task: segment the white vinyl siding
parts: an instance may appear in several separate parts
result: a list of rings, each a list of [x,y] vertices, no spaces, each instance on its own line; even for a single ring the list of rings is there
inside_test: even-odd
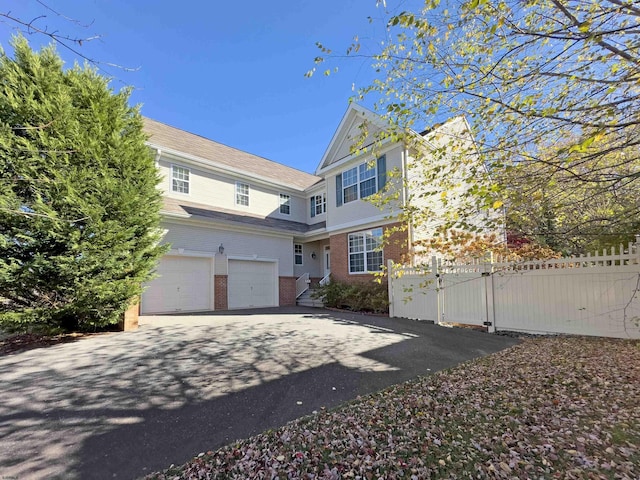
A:
[[[382,227],[370,230],[349,234],[348,238],[349,260],[349,273],[365,273],[380,272],[384,261],[381,247],[382,235]]]
[[[171,170],[171,190],[174,192],[179,193],[190,194],[190,170],[187,168],[175,165],[172,165]]]
[[[285,218],[298,222],[307,222],[309,218],[308,196],[303,193],[285,191],[280,187],[270,188],[264,185],[251,183],[248,179],[240,179],[207,170],[189,166],[189,194],[174,192],[172,188],[172,165],[182,166],[178,163],[162,158],[158,162],[160,174],[163,178],[160,188],[167,197],[183,199],[188,198],[189,202],[197,203],[207,207],[242,211],[243,214],[249,213],[265,217],[276,215],[283,216],[279,212],[280,192],[290,196],[290,215]],[[236,204],[236,181],[248,185],[250,201],[248,206]]]
[[[392,199],[383,209],[369,201],[371,197],[361,200],[343,203],[342,172],[358,167],[358,184],[358,188],[364,187],[365,194],[372,183],[371,179],[365,177],[372,172],[363,171],[363,182],[360,182],[360,165],[365,164],[364,158],[328,173],[329,179],[326,183],[327,207],[326,219],[327,223],[327,229],[342,228],[358,229],[357,225],[374,225],[381,221],[383,217],[396,209],[402,199],[400,195],[396,201]],[[387,184],[387,172],[402,171],[404,149],[404,145],[394,145],[393,147],[382,152],[376,163],[377,192]]]
[[[162,242],[172,244],[172,252],[182,248],[186,252],[206,252],[213,256],[218,254],[218,246],[222,243],[225,249],[224,255],[229,257],[240,256],[251,257],[255,255],[261,258],[278,259],[278,276],[293,276],[293,267],[292,242],[291,237],[276,237],[269,235],[263,235],[258,232],[240,232],[216,228],[208,228],[199,226],[185,225],[164,221],[161,227],[167,231]],[[219,269],[216,274],[225,274],[225,270]]]

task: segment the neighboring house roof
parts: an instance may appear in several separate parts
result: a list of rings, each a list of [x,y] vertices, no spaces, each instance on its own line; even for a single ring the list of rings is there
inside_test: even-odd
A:
[[[262,217],[257,215],[245,214],[240,214],[236,211],[229,210],[167,197],[165,197],[162,209],[163,213],[182,217],[207,221],[227,223],[278,230],[294,234],[297,233],[305,233],[326,228],[326,222],[320,222],[315,224],[309,225],[305,223],[270,217]]]
[[[247,174],[255,177],[272,180],[285,185],[303,190],[323,180],[322,178],[219,143],[206,138],[165,124],[148,118],[144,117],[144,130],[150,137],[149,142],[152,146],[173,151],[197,157],[214,165],[224,165],[242,171]]]

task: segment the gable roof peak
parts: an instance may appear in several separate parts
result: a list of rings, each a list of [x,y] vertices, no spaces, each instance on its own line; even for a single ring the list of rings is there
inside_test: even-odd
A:
[[[372,137],[378,132],[389,128],[389,126],[380,115],[358,104],[352,102],[348,106],[321,159],[316,170],[316,174],[319,174],[322,170],[339,161],[351,155],[351,148],[353,141],[362,134],[362,126],[366,123],[369,127],[367,134],[367,138]]]

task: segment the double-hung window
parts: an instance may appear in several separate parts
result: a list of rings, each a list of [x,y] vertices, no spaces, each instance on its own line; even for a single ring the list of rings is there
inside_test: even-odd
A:
[[[279,204],[279,211],[281,214],[290,215],[291,203],[290,196],[286,194],[281,193],[279,196],[280,203]]]
[[[382,228],[375,228],[375,229],[349,234],[348,239],[349,267],[349,273],[369,273],[380,272],[383,266],[382,237]]]
[[[360,198],[365,198],[377,192],[376,185],[376,167],[367,163],[363,164],[358,166],[359,173],[359,182]]]
[[[311,217],[322,214],[326,212],[326,194],[322,193],[324,194],[312,196],[310,199],[310,213]]]
[[[322,214],[326,212],[326,195],[324,192],[323,194],[315,196],[315,205],[316,213],[317,215]]]
[[[355,167],[342,173],[342,185],[343,201],[345,204],[358,199],[358,167]]]
[[[236,182],[235,188],[235,192],[236,196],[235,201],[236,205],[249,206],[249,185],[241,182]]]
[[[180,193],[189,194],[190,180],[190,172],[188,168],[182,167],[176,165],[172,165],[171,172],[171,188],[172,192]]]
[[[386,157],[383,155],[374,162],[366,162],[358,165],[337,175],[336,180],[336,207],[350,202],[368,197],[383,189],[386,182]]]
[[[297,265],[303,265],[303,245],[301,244],[294,244],[294,264]]]

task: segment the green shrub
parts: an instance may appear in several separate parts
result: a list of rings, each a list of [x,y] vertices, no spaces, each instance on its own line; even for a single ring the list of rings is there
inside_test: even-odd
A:
[[[359,311],[381,313],[387,313],[389,304],[387,285],[376,283],[377,282],[349,284],[332,279],[328,284],[318,287],[314,292],[313,297],[322,299],[326,307],[345,309],[355,311]]]

